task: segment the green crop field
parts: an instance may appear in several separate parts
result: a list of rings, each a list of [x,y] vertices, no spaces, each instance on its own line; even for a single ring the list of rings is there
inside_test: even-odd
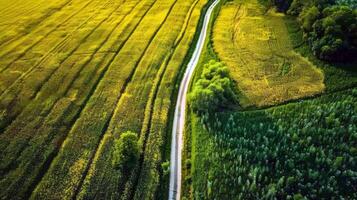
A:
[[[162,162],[169,159],[166,149],[170,142],[169,117],[178,76],[195,34],[203,8],[208,0],[61,0],[50,1],[37,0],[19,1],[0,0],[0,166],[0,199],[152,199],[166,196],[166,191],[160,193],[168,178],[163,176],[160,166]],[[131,131],[138,134],[141,150],[140,159],[132,173],[126,174],[121,173],[112,166],[113,141],[126,131]]]

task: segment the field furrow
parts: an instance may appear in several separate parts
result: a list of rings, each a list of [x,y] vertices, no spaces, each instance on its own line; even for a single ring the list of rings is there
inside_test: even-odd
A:
[[[51,91],[56,90],[55,86],[56,82],[45,87],[44,95],[40,95],[36,102],[31,104],[31,105],[27,110],[12,127],[11,131],[8,131],[8,138],[3,137],[0,141],[2,145],[10,144],[5,150],[8,159],[3,158],[2,169],[8,166],[10,157],[13,161],[16,156],[10,155],[17,151],[21,152],[21,146],[27,147],[26,149],[19,159],[17,159],[19,167],[11,173],[14,174],[18,174],[25,169],[33,169],[33,165],[41,165],[42,161],[41,162],[37,160],[38,163],[31,163],[34,156],[44,154],[43,157],[55,151],[63,140],[63,135],[66,128],[75,117],[77,112],[86,100],[82,100],[89,97],[88,92],[90,92],[102,76],[107,67],[115,55],[111,53],[106,56],[104,60],[101,60],[104,54],[99,53],[86,67],[84,72],[75,80],[71,90],[68,90],[67,94],[55,103],[54,104],[53,95],[46,97],[46,93],[50,94]],[[108,39],[107,43],[111,43],[115,46],[120,40],[122,43],[127,40],[121,37],[128,37],[130,32],[126,33],[126,31],[133,30],[137,17],[135,15],[139,15],[141,14],[133,11],[135,17],[133,24],[129,23],[132,17],[131,15],[125,18],[127,21],[122,20],[122,23],[110,38],[117,38],[117,41],[113,41]],[[25,120],[34,121],[20,130],[16,129],[16,125]],[[126,2],[126,8],[121,8],[129,13],[134,6],[135,0],[130,3]],[[34,131],[33,126],[37,126],[38,130],[36,135],[32,140],[28,141],[33,135],[25,134]],[[45,117],[44,112],[49,112],[48,101],[53,102],[49,105],[54,105],[49,115]],[[42,105],[43,109],[35,112],[40,113],[37,115],[31,112],[34,107],[41,108]],[[57,125],[61,127],[61,134],[55,135],[58,129]],[[47,97],[47,102],[45,107],[41,102],[41,100],[46,100]],[[9,175],[8,180],[14,180],[14,177]],[[62,81],[67,79],[60,79],[56,78],[52,80]],[[90,85],[85,88],[81,88],[82,85]],[[31,119],[28,118],[32,116],[38,116]],[[54,142],[54,146],[50,145]],[[72,81],[68,80],[69,84]],[[143,4],[142,7],[147,6]],[[14,135],[17,139],[13,138]]]
[[[82,81],[82,79],[96,78],[87,74],[92,71],[105,60],[111,60],[108,57],[113,55],[97,54],[99,47],[97,50],[92,54],[81,57],[75,55],[68,59],[68,62],[64,63],[63,66],[58,68],[58,69],[49,80],[42,85],[36,97],[25,110],[17,121],[21,121],[25,120],[34,121],[38,115],[45,117],[50,112],[52,108],[62,96],[72,95],[74,99],[80,99],[81,95],[74,91],[73,92],[74,83]],[[120,15],[114,15],[112,11],[110,18],[106,19],[107,23],[100,23],[98,27],[114,27],[111,31],[105,32],[105,35],[95,42],[89,39],[93,36],[91,36],[86,40],[95,46],[98,41],[98,47],[101,46],[108,41],[113,32],[126,15],[127,10]],[[37,114],[28,115],[31,110],[32,112],[34,107],[41,108],[36,110]],[[11,126],[7,132],[13,139],[15,132],[11,132]],[[21,145],[14,140],[14,145],[21,149]],[[133,4],[128,4],[129,11],[133,8]],[[120,9],[120,3],[116,6],[116,10]],[[38,120],[39,123],[35,126],[40,126],[42,121]],[[95,31],[92,33],[98,32],[103,33],[100,28],[99,31]],[[12,126],[17,126],[16,120]],[[91,35],[97,37],[96,33]],[[113,22],[117,25],[112,26]],[[26,130],[25,127],[20,131]],[[17,156],[12,155],[13,159]],[[116,19],[118,21],[113,21],[112,19]],[[6,151],[4,146],[1,147]],[[12,145],[12,144],[9,140],[9,144]],[[23,118],[25,117],[32,117],[30,118]],[[52,92],[56,90],[56,93]]]
[[[57,12],[52,16],[45,21],[48,22],[41,25],[19,39],[12,42],[6,45],[1,47],[0,56],[1,58],[0,73],[2,73],[16,63],[16,61],[35,56],[40,58],[44,55],[44,52],[48,52],[50,49],[41,49],[44,51],[36,53],[30,51],[42,41],[49,38],[51,34],[58,33],[57,38],[52,38],[51,43],[57,43],[57,39],[61,40],[68,34],[64,29],[73,30],[73,26],[77,27],[79,23],[80,24],[85,20],[86,16],[92,16],[94,11],[93,7],[100,6],[101,1],[93,0],[88,1],[75,1],[75,4],[68,5],[64,8]]]
[[[29,1],[24,2],[20,5],[25,5],[31,8],[28,9],[24,8],[20,6],[15,6],[16,9],[9,9],[11,16],[7,16],[1,15],[0,19],[5,19],[6,23],[0,24],[0,33],[1,31],[0,40],[0,48],[9,44],[19,39],[25,35],[30,34],[32,30],[33,30],[38,26],[47,21],[53,15],[73,2],[73,0],[57,0],[50,3],[47,1],[36,1],[36,4],[32,3]],[[30,15],[32,17],[26,17]],[[26,5],[28,3],[31,5]]]
[[[155,74],[159,74],[166,66],[165,57],[171,54],[174,44],[180,31],[189,7],[192,2],[182,2],[178,1],[171,9],[170,12],[177,15],[170,14],[152,42],[145,53],[135,72],[133,79],[129,84],[120,100],[116,110],[108,128],[107,134],[114,135],[118,135],[125,130],[130,130],[139,133],[143,124],[145,113],[145,107],[149,98],[150,100],[150,91],[155,83]],[[123,177],[120,181],[120,175],[111,167],[111,163],[106,161],[101,163],[104,159],[110,157],[111,151],[107,151],[103,152],[99,150],[101,156],[98,156],[99,162],[95,160],[95,165],[105,167],[106,170],[97,169],[96,171],[103,172],[105,173],[96,177],[101,177],[105,176],[111,180],[115,181],[119,180],[120,185],[124,185],[127,177]],[[107,136],[104,143],[100,146],[104,149],[112,145],[112,141],[109,141]],[[144,143],[147,134],[143,134],[140,139]],[[145,86],[139,84],[143,81],[145,82]],[[113,128],[117,133],[118,134],[113,134]],[[178,8],[182,9],[178,13]],[[131,111],[135,109],[135,113]],[[118,180],[113,180],[114,177]],[[95,168],[98,166],[92,166]]]
[[[74,62],[72,54],[76,52],[80,48],[83,43],[88,43],[88,39],[105,20],[108,14],[114,9],[103,9],[113,1],[107,1],[106,4],[102,4],[99,10],[91,15],[83,22],[70,34],[57,44],[54,47],[51,51],[36,64],[29,69],[10,85],[1,96],[0,109],[6,110],[7,115],[0,121],[0,129],[6,127],[21,111],[30,101],[31,99],[35,98],[39,91],[46,81],[63,65],[67,66]],[[91,43],[93,49],[98,48],[98,43]],[[25,67],[29,65],[25,61],[23,65],[19,67]],[[11,77],[6,76],[4,79],[11,80]],[[81,33],[81,37],[76,36]],[[104,19],[103,16],[106,16]]]
[[[179,75],[184,66],[204,7],[209,0],[56,0],[49,2],[41,0],[17,0],[11,3],[7,0],[0,0],[0,58],[0,199],[142,199],[165,198],[164,188],[166,180],[159,165],[165,161],[167,153],[164,149],[170,139],[169,134],[169,112],[173,103],[172,98]],[[131,173],[123,174],[112,166],[114,142],[122,133],[129,130],[138,133],[141,152],[139,161]]]
[[[63,145],[58,155],[52,163],[50,168],[38,186],[33,194],[32,198],[44,197],[48,194],[55,194],[60,198],[72,197],[80,183],[91,157],[93,156],[101,138],[104,133],[118,101],[127,84],[130,80],[134,72],[136,67],[147,47],[150,43],[156,32],[164,21],[172,2],[166,2],[156,1],[154,5],[143,20],[114,60],[98,86],[96,90],[73,127]],[[123,56],[127,59],[122,60]],[[82,143],[86,140],[86,144]],[[59,184],[57,180],[61,180]],[[63,191],[71,191],[68,193]]]

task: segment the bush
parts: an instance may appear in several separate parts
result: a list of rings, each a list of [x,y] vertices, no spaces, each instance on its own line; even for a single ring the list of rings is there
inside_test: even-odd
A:
[[[229,73],[228,68],[221,63],[211,60],[208,64],[204,65],[204,68],[199,80],[195,84],[192,91],[189,95],[188,99],[190,103],[192,109],[197,113],[210,113],[218,110],[227,106],[233,102],[237,102],[237,98],[235,94],[234,83],[229,77]]]
[[[115,168],[120,169],[124,171],[129,171],[135,167],[136,166],[139,159],[140,153],[140,147],[138,143],[138,139],[137,134],[129,131],[121,134],[119,139],[115,140],[115,144],[114,142],[115,148],[113,158],[113,164]]]
[[[163,174],[163,176],[168,176],[170,172],[170,162],[168,161],[166,161],[162,163],[161,166]]]

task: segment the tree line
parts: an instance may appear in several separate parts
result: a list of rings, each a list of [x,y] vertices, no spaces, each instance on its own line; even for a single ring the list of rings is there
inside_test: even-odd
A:
[[[298,17],[305,38],[313,52],[319,59],[335,62],[348,61],[357,61],[357,2],[352,0],[270,0],[271,5],[276,6],[277,10]]]

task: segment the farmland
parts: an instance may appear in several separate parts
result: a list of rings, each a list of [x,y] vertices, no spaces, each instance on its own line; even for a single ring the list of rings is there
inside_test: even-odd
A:
[[[0,199],[120,199],[124,200],[161,199],[278,199],[357,199],[356,177],[357,171],[357,79],[356,6],[353,0],[309,1],[301,0],[51,0],[0,0]]]
[[[1,11],[0,54],[0,179],[0,199],[16,198],[47,199],[143,199],[164,198],[165,194],[157,191],[165,187],[165,180],[160,167],[162,162],[168,159],[166,149],[170,139],[169,128],[170,113],[177,80],[195,34],[202,11],[208,0],[104,0],[59,0],[50,2],[44,1],[19,1],[15,4],[1,0],[0,7]],[[130,173],[122,174],[112,166],[113,141],[126,131],[137,133],[141,150],[139,161]]]

